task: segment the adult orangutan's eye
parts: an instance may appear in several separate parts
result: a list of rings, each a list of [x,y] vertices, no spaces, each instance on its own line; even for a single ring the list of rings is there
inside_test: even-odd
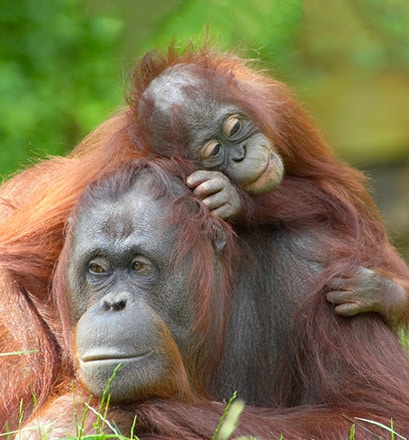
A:
[[[153,266],[151,262],[146,258],[142,256],[137,256],[132,260],[131,264],[131,268],[133,272],[137,272],[138,273],[147,275],[152,273],[153,269]]]
[[[146,267],[145,263],[136,260],[132,262],[132,270],[136,271],[140,271],[144,269]]]
[[[240,130],[241,126],[241,122],[237,115],[232,115],[224,122],[223,127],[223,131],[226,137],[230,137],[237,133]]]
[[[110,265],[109,261],[105,258],[101,257],[96,257],[89,261],[88,266],[88,273],[92,274],[93,275],[99,275],[108,273],[110,270]]]
[[[211,140],[204,146],[201,152],[202,159],[204,159],[213,158],[218,156],[222,149],[222,146],[219,141],[215,140]]]
[[[106,272],[106,270],[100,265],[96,263],[92,262],[91,262],[88,267],[88,271],[92,274],[101,274]]]

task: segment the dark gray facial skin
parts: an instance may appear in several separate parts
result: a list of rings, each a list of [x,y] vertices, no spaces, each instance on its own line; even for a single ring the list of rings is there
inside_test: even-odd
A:
[[[170,228],[166,220],[166,214],[169,210],[169,201],[159,199],[154,201],[149,195],[149,175],[137,181],[133,189],[113,203],[100,201],[80,214],[75,227],[67,274],[69,290],[76,327],[75,344],[80,379],[89,391],[98,397],[102,395],[115,368],[120,362],[121,366],[110,387],[111,401],[131,401],[153,396],[158,389],[163,393],[174,369],[184,369],[181,359],[191,351],[190,345],[195,343],[191,333],[194,319],[194,303],[196,299],[188,289],[186,279],[190,266],[187,262],[176,265],[171,256],[177,239],[177,230]]]
[[[273,191],[281,182],[284,172],[283,162],[271,143],[247,113],[225,98],[226,88],[222,80],[215,75],[205,74],[193,66],[186,64],[181,64],[169,68],[161,75],[152,81],[144,93],[140,103],[141,114],[149,114],[146,129],[150,146],[160,154],[182,148],[185,156],[196,161],[200,166],[207,170],[220,171],[238,184],[246,191],[252,194],[263,194]]]

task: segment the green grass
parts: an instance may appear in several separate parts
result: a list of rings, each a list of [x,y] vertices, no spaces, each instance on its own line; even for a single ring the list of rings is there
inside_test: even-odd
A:
[[[134,419],[129,436],[124,436],[114,422],[108,420],[107,416],[110,400],[109,391],[109,387],[120,365],[118,365],[105,390],[97,410],[92,407],[89,403],[85,403],[85,409],[82,414],[77,414],[75,410],[73,416],[76,429],[75,435],[67,435],[66,440],[139,440],[135,433],[137,418]],[[237,394],[236,392],[227,404],[213,435],[212,440],[227,440],[231,439],[236,429],[242,412],[245,406],[243,401],[236,400]],[[94,433],[88,434],[84,433],[85,420],[89,412],[95,413],[96,419],[93,425]],[[22,428],[29,430],[34,430],[38,429],[38,435],[40,439],[47,440],[49,431],[38,425],[38,427]],[[0,436],[10,439],[21,430],[17,430],[2,434]],[[22,426],[23,414],[21,401],[20,410],[20,427]],[[240,439],[250,440],[254,438],[245,436]],[[73,398],[75,404],[75,391],[73,388]],[[34,402],[36,405],[36,398]]]
[[[123,435],[113,421],[109,421],[107,416],[109,404],[108,386],[96,411],[89,403],[85,404],[86,408],[81,415],[74,412],[73,416],[76,428],[75,434],[71,435],[67,435],[66,440],[138,440],[135,430],[137,421],[136,416],[129,435]],[[212,437],[212,440],[256,440],[256,437],[247,436],[243,437],[234,437],[234,433],[239,423],[240,417],[245,407],[244,402],[237,398],[237,393],[234,394],[226,406]],[[349,440],[355,440],[355,431],[357,426],[371,433],[371,425],[375,427],[382,428],[391,440],[407,440],[406,438],[395,431],[392,419],[389,427],[373,420],[358,418],[344,417],[351,422],[351,426],[349,436]],[[84,428],[85,422],[88,412],[92,412],[96,416],[96,420],[93,425],[94,433],[84,433]],[[38,426],[39,432],[39,437],[43,440],[47,440],[48,436],[47,429],[43,431],[41,426]],[[8,440],[19,431],[14,431],[0,435]],[[20,426],[24,416],[20,405]],[[380,439],[379,435],[373,433],[374,437]],[[285,440],[284,436],[280,436],[278,440]],[[75,402],[74,389],[73,391],[73,397]],[[33,427],[29,429],[37,429]]]
[[[72,390],[74,409],[73,418],[75,429],[75,433],[66,437],[67,440],[135,440],[139,439],[135,434],[137,419],[135,415],[129,436],[123,435],[114,421],[108,421],[108,411],[110,403],[110,397],[109,390],[112,382],[121,366],[120,363],[115,369],[103,393],[98,409],[94,409],[89,402],[85,402],[85,408],[80,415],[76,411],[75,393],[74,384]],[[244,401],[237,399],[237,392],[235,392],[227,404],[212,437],[212,440],[248,440],[255,439],[255,437],[233,437],[240,420],[240,417],[245,407]],[[371,426],[377,427],[383,429],[390,436],[390,440],[408,440],[394,430],[393,419],[390,423],[390,427],[378,422],[361,418],[351,418],[345,415],[344,416],[351,424],[349,436],[349,440],[355,440],[355,430],[357,426],[371,433]],[[10,431],[0,435],[0,438],[10,439],[22,429],[24,417],[23,410],[23,402],[20,402],[19,430],[15,431]],[[96,420],[93,425],[94,433],[90,434],[84,433],[86,417],[90,411],[96,416]],[[52,429],[52,425],[44,428],[38,423],[38,427],[23,428],[33,430],[38,429],[39,438],[42,440],[47,440],[48,436],[48,429]],[[37,408],[37,400],[35,395],[33,395],[34,408]],[[374,438],[381,438],[374,433]],[[278,440],[285,440],[282,435]],[[18,354],[25,354],[26,352],[18,352]],[[13,353],[8,353],[0,355],[9,355]],[[54,423],[58,423],[58,418]]]

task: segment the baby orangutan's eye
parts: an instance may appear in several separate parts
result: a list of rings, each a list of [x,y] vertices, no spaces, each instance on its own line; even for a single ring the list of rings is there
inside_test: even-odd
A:
[[[207,142],[205,146],[203,148],[201,152],[202,159],[214,158],[218,156],[222,150],[222,146],[219,141],[215,140],[210,140],[212,141]]]
[[[241,127],[241,122],[237,115],[232,115],[224,122],[223,127],[223,131],[225,136],[229,138],[230,137],[231,137],[239,131]]]

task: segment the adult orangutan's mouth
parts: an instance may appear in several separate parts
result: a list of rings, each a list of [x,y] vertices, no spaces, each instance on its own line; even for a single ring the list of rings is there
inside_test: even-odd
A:
[[[118,362],[125,362],[129,361],[142,360],[154,352],[151,349],[143,353],[137,354],[126,354],[121,352],[113,351],[112,352],[105,350],[90,350],[80,357],[80,361],[84,363],[93,362],[113,361]]]

